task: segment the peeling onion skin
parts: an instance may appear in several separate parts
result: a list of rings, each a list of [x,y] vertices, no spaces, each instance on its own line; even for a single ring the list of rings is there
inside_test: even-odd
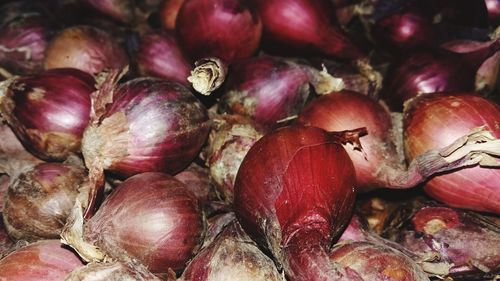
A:
[[[204,221],[203,214],[193,193],[188,190],[183,183],[166,174],[150,172],[136,175],[126,180],[106,199],[93,217],[87,221],[84,232],[84,238],[106,252],[113,258],[120,260],[123,255],[138,260],[153,273],[167,273],[169,268],[176,270],[182,270],[188,261],[198,250],[203,240],[204,230]]]
[[[79,153],[81,148],[81,139],[90,119],[90,109],[91,105],[90,96],[95,89],[95,81],[93,77],[80,70],[68,68],[61,68],[44,71],[35,75],[18,77],[4,83],[9,83],[6,89],[0,90],[0,114],[7,122],[15,134],[27,150],[43,160],[50,161],[63,161],[72,153]]]
[[[227,63],[252,56],[258,49],[261,37],[262,29],[262,24],[260,18],[251,1],[245,0],[185,0],[180,9],[177,15],[176,24],[176,30],[178,39],[182,47],[191,57],[193,61],[209,57],[215,57],[220,59]]]
[[[77,255],[73,252],[63,247],[59,240],[44,240],[25,246],[11,253],[0,260],[0,280],[19,281],[38,281],[40,280],[63,281],[68,274],[75,269],[84,265]]]
[[[66,28],[61,31],[52,38],[46,51],[44,62],[44,69],[63,68],[65,67],[76,68],[91,74],[96,74],[106,69],[121,68],[129,63],[128,57],[124,49],[106,31],[92,26],[81,25]]]
[[[404,113],[404,145],[407,158],[410,161],[416,156],[428,149],[442,147],[476,127],[486,126],[497,139],[500,135],[500,109],[498,105],[473,93],[456,93],[441,93],[434,95],[426,95],[417,98],[409,104]],[[430,196],[453,207],[496,213],[500,214],[500,169],[483,167],[472,167],[439,175],[429,180],[424,187],[425,192]]]
[[[234,200],[235,212],[242,226],[253,239],[270,250],[277,263],[283,265],[286,274],[293,280],[299,280],[311,274],[326,275],[332,274],[329,278],[334,278],[337,270],[332,268],[326,253],[335,238],[348,223],[354,202],[356,188],[354,167],[348,155],[340,143],[325,131],[315,127],[293,126],[279,129],[266,135],[254,144],[245,157],[238,171],[235,183],[235,196]],[[317,280],[335,280],[317,278]],[[317,268],[321,264],[322,269]]]
[[[5,198],[3,213],[3,219],[6,228],[10,236],[16,240],[21,240],[34,241],[44,239],[54,239],[58,238],[75,202],[80,185],[86,179],[86,174],[83,168],[72,165],[60,163],[41,163],[24,172],[10,185]]]
[[[257,281],[261,280],[278,281],[282,281],[283,279],[272,260],[262,253],[255,242],[251,240],[235,219],[232,223],[225,227],[222,231],[212,243],[197,254],[184,271],[180,280],[185,281],[193,280],[200,281],[207,281],[238,280],[245,281],[250,280]]]

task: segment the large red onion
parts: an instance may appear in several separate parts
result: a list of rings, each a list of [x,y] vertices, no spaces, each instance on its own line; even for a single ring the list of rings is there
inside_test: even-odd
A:
[[[149,75],[175,81],[188,86],[187,78],[190,74],[192,66],[181,50],[173,33],[166,31],[158,31],[149,33],[140,37],[140,41],[136,55],[136,62],[138,66],[140,74],[144,76],[149,76]]]
[[[81,25],[66,28],[53,37],[45,53],[44,68],[47,69],[67,67],[76,68],[91,74],[95,74],[109,68],[119,68],[128,64],[128,58],[126,53],[113,37],[105,31],[91,26]]]
[[[83,2],[91,7],[96,10],[120,22],[125,23],[131,23],[135,19],[134,8],[134,0],[83,0]]]
[[[75,269],[84,266],[82,262],[74,252],[63,247],[59,240],[44,240],[23,247],[11,253],[0,260],[0,280],[19,281],[38,281],[42,280],[63,281],[68,274]]]
[[[54,239],[58,238],[74,204],[77,196],[79,187],[84,180],[86,176],[83,165],[80,167],[72,164],[54,163],[41,163],[22,173],[13,181],[9,188],[5,198],[3,213],[3,219],[6,229],[11,237],[16,240],[24,240],[31,241],[43,239]]]
[[[262,25],[259,16],[250,1],[246,0],[185,0],[177,16],[176,29],[179,41],[184,50],[188,52],[193,60],[198,60],[207,57],[217,57],[228,63],[230,63],[236,60],[249,57],[255,53],[260,43],[262,29]]]
[[[334,279],[340,275],[340,270],[329,262],[327,252],[334,239],[347,224],[350,217],[355,195],[355,173],[353,164],[340,142],[352,140],[356,142],[359,131],[340,134],[327,132],[315,127],[292,126],[279,129],[266,135],[256,142],[248,152],[240,166],[235,183],[234,205],[237,216],[243,227],[252,238],[269,249],[278,264],[282,265],[290,280],[345,280],[343,279]]]
[[[90,110],[91,104],[90,95],[95,89],[95,81],[93,77],[82,71],[75,69],[52,69],[32,76],[16,77],[4,82],[0,90],[0,115],[9,125],[28,151],[45,160],[63,160],[71,153],[76,153],[80,151],[81,138],[90,118]]]
[[[284,53],[296,53],[305,54],[318,53],[342,59],[355,59],[364,57],[364,53],[335,23],[335,19],[333,13],[333,8],[329,0],[307,1],[309,0],[254,0],[264,28],[263,43],[270,51],[282,54]]]
[[[406,155],[410,161],[417,155],[428,149],[443,147],[452,140],[456,139],[465,134],[475,127],[486,126],[497,139],[500,135],[500,109],[498,105],[472,93],[440,93],[435,95],[424,95],[411,102],[405,111],[404,122],[404,139]],[[473,167],[443,174],[435,177],[425,184],[425,190],[427,194],[451,206],[489,212],[500,213],[500,170],[486,167]]]
[[[128,258],[136,259],[154,273],[167,273],[169,268],[176,270],[182,270],[189,259],[193,257],[203,241],[204,227],[204,217],[197,200],[193,193],[187,189],[184,184],[167,174],[150,172],[136,175],[126,180],[107,198],[94,216],[86,222],[83,231],[83,238],[85,242],[96,246],[107,255],[115,259],[122,261]],[[80,253],[85,253],[83,244],[74,244],[70,242]],[[71,242],[74,237],[69,237],[64,232],[62,238]],[[82,256],[86,260],[99,260],[94,256]]]
[[[164,0],[161,6],[160,7],[160,19],[162,27],[168,30],[175,30],[177,16],[182,5],[185,1],[186,0]]]

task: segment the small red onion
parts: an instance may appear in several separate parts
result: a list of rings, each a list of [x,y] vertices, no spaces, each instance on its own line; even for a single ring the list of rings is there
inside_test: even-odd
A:
[[[96,10],[120,22],[125,23],[131,23],[135,19],[134,8],[134,0],[83,0],[83,2],[91,7]]]
[[[160,31],[156,32],[152,32],[145,35],[141,36],[140,41],[136,55],[136,61],[139,69],[139,73],[144,76],[154,76],[178,82],[184,85],[189,86],[187,78],[190,74],[190,71],[192,67],[188,60],[184,55],[173,33],[166,31]]]
[[[225,227],[213,242],[197,254],[186,268],[180,280],[184,281],[193,280],[201,281],[216,280],[239,280],[244,281],[251,280],[258,281],[262,280],[279,281],[284,279],[278,271],[273,261],[260,250],[255,242],[251,240],[235,219],[232,223]]]
[[[57,34],[50,42],[47,48],[44,61],[44,68],[49,69],[67,67],[76,68],[91,74],[95,74],[109,68],[119,68],[128,64],[128,57],[124,50],[106,31],[90,26],[81,25],[66,28]]]
[[[82,71],[75,69],[53,69],[30,76],[17,77],[3,82],[3,86],[0,90],[0,115],[9,125],[28,151],[45,160],[63,160],[71,153],[76,153],[80,151],[81,138],[90,118],[90,110],[91,104],[90,95],[95,89],[95,81],[93,77]]]
[[[197,60],[208,57],[217,57],[228,63],[230,63],[236,60],[249,57],[254,54],[259,46],[262,29],[262,25],[260,19],[251,2],[247,0],[185,0],[177,16],[176,25],[176,29],[179,41],[184,50],[189,54],[193,60]]]
[[[306,54],[317,53],[342,59],[356,59],[364,57],[364,53],[335,23],[333,12],[333,8],[328,0],[309,1],[307,0],[254,0],[256,6],[264,27],[263,40],[264,45],[269,51],[282,54],[284,53]]]
[[[235,182],[234,207],[239,221],[250,236],[270,251],[278,264],[282,266],[291,280],[332,280],[341,273],[328,262],[327,251],[333,240],[348,223],[355,198],[355,172],[352,163],[340,142],[349,141],[357,142],[358,134],[363,131],[351,131],[342,134],[330,133],[315,127],[292,126],[279,129],[264,136],[251,147],[240,166]],[[319,276],[328,276],[333,279],[308,279]]]
[[[82,262],[74,252],[63,247],[59,240],[44,240],[23,247],[11,253],[0,260],[0,280],[19,281],[37,281],[42,280],[63,281],[70,272],[79,267],[83,266]]]
[[[43,69],[43,62],[44,56],[52,31],[48,25],[46,19],[39,16],[31,16],[29,17],[21,17],[0,27],[0,64],[8,70],[18,75],[33,74],[39,72]]]
[[[176,270],[182,270],[189,259],[197,252],[203,240],[204,228],[204,218],[198,202],[193,193],[181,182],[166,174],[152,172],[139,174],[125,180],[105,201],[93,217],[85,223],[83,234],[83,238],[85,242],[96,246],[112,258],[121,261],[128,258],[136,259],[154,273],[167,273],[169,268]],[[80,254],[85,253],[81,244],[72,244]],[[99,258],[83,255],[84,260],[99,260]],[[72,241],[63,233],[63,240]]]
[[[160,8],[160,15],[161,23],[162,27],[168,30],[175,30],[177,16],[182,5],[185,1],[186,0],[164,0]]]
[[[499,121],[500,117],[500,109],[498,105],[473,93],[441,93],[434,95],[424,95],[411,102],[405,111],[404,122],[404,141],[407,158],[411,160],[417,155],[428,149],[442,147],[451,141],[465,134],[475,127],[486,126],[497,139],[500,135]],[[486,167],[474,167],[451,172],[434,177],[425,184],[425,192],[431,196],[451,206],[495,213],[500,213],[500,169],[488,168],[486,163]]]
[[[53,239],[58,238],[74,204],[77,196],[79,187],[84,180],[86,176],[83,166],[79,167],[75,165],[58,163],[42,163],[22,173],[15,179],[9,187],[5,199],[3,211],[3,219],[6,229],[11,237],[16,240],[22,240],[33,241],[43,239]]]

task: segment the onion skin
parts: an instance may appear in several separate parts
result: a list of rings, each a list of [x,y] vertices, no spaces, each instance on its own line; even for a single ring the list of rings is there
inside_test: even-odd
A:
[[[167,273],[169,268],[176,270],[182,269],[190,258],[195,254],[202,242],[204,231],[203,215],[199,207],[196,197],[187,189],[183,183],[166,174],[160,173],[142,173],[126,180],[107,198],[93,217],[86,224],[84,234],[85,240],[93,243],[106,252],[112,257],[119,260],[126,256],[137,259],[153,273]]]
[[[143,172],[157,171],[174,174],[185,168],[196,157],[207,137],[210,127],[210,122],[205,108],[187,88],[177,83],[167,81],[162,79],[146,77],[133,79],[117,87],[114,92],[113,103],[108,106],[107,110],[98,124],[87,129],[83,141],[83,153],[86,161],[92,161],[99,157],[105,165],[103,168],[122,178]]]
[[[0,89],[0,114],[7,122],[26,149],[43,160],[61,161],[67,158],[70,153],[79,153],[83,133],[90,119],[90,110],[91,104],[90,95],[94,90],[95,81],[92,76],[80,70],[67,68],[48,70],[32,76],[17,77],[7,81],[5,88]]]
[[[8,235],[2,220],[0,220],[0,259],[10,251],[14,246],[15,245],[11,238]],[[5,178],[5,176],[0,176],[0,185],[3,185],[3,182]],[[2,203],[1,200],[0,203]],[[8,181],[8,176],[7,179]]]
[[[134,0],[84,0],[83,2],[98,11],[120,22],[125,23],[131,23],[135,19],[134,10]]]
[[[128,58],[126,53],[122,47],[106,32],[100,29],[90,26],[80,25],[66,28],[53,37],[46,51],[44,62],[44,68],[48,69],[69,67],[79,69],[91,74],[96,74],[106,69],[119,68],[123,67],[128,64]]]
[[[333,8],[328,0],[311,1],[303,0],[254,0],[259,14],[262,20],[264,30],[263,37],[263,42],[269,51],[282,53],[287,52],[291,54],[320,54],[330,56],[341,59],[358,59],[365,56],[362,50],[355,45],[335,23],[333,12]]]
[[[154,76],[178,82],[189,87],[187,78],[190,74],[191,64],[183,53],[173,33],[166,31],[150,32],[140,38],[139,48],[136,54],[136,62],[139,69],[139,73],[143,76]]]
[[[175,30],[177,16],[182,5],[185,1],[186,0],[164,0],[161,6],[160,7],[160,16],[161,24],[164,29],[171,30]]]
[[[441,147],[476,127],[486,126],[497,139],[500,135],[499,123],[500,117],[500,110],[498,105],[472,93],[442,93],[434,95],[426,95],[418,98],[409,104],[404,114],[404,140],[405,152],[409,161],[417,155],[428,149]],[[424,188],[425,192],[432,197],[450,206],[487,212],[500,213],[500,194],[499,189],[500,169],[481,167],[472,167],[437,176],[428,181]]]
[[[243,115],[251,118],[258,124],[268,128],[272,128],[278,126],[277,122],[288,117],[298,114],[304,105],[310,92],[309,83],[309,77],[306,71],[297,65],[292,64],[274,57],[259,57],[240,61],[233,64],[231,68],[231,74],[226,83],[225,88],[225,92],[220,101],[220,105],[223,111],[230,113]]]
[[[176,23],[176,28],[178,39],[182,47],[191,57],[193,61],[208,57],[216,57],[228,63],[252,56],[256,51],[259,46],[262,30],[262,24],[258,15],[250,1],[244,0],[186,0],[178,13]]]
[[[186,281],[191,280],[203,281],[216,280],[242,280],[240,281],[253,280],[257,281],[264,280],[279,281],[283,279],[272,260],[261,252],[256,243],[250,239],[235,219],[232,223],[225,227],[213,242],[197,254],[185,270],[180,280]]]
[[[206,167],[202,167],[195,163],[191,163],[187,168],[178,173],[174,176],[176,179],[184,183],[189,190],[192,191],[202,206],[207,207],[216,198],[215,191],[211,183],[208,169]]]
[[[332,271],[331,279],[337,271],[331,268],[326,253],[333,240],[348,223],[353,205],[355,193],[355,172],[352,162],[342,146],[335,137],[323,130],[315,127],[292,126],[279,129],[266,135],[254,144],[245,157],[238,171],[235,183],[234,205],[236,214],[243,227],[254,240],[268,248],[278,263],[283,265],[286,274],[293,280],[298,280],[311,274],[322,274]],[[325,264],[325,268],[317,269],[315,264]]]
[[[63,281],[70,272],[79,267],[83,266],[82,262],[75,253],[63,247],[59,240],[43,240],[23,247],[11,253],[0,260],[0,280],[19,281],[51,280],[56,281],[60,280]]]
[[[114,262],[98,263],[90,263],[83,267],[78,268],[72,271],[64,280],[67,281],[106,281],[110,280],[133,281],[175,281],[175,273],[167,278],[158,278],[141,265],[136,264],[132,262],[128,263],[113,261]]]

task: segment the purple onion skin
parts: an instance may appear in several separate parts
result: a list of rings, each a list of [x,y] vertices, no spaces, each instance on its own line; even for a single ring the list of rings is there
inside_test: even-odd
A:
[[[144,76],[150,75],[178,82],[186,86],[190,86],[186,78],[189,76],[192,65],[184,55],[180,47],[174,34],[169,31],[158,31],[156,32],[152,32],[141,37],[138,50],[136,54],[136,61],[140,74]]]
[[[83,133],[89,121],[91,104],[90,95],[95,90],[93,77],[88,74],[76,69],[53,69],[31,76],[19,77],[10,85],[5,98],[0,102],[0,112],[27,150],[43,160],[53,160],[60,161],[66,159],[70,153],[79,153]]]
[[[262,280],[278,281],[283,280],[273,261],[260,250],[257,245],[244,231],[235,219],[232,223],[225,227],[222,231],[212,243],[197,254],[184,271],[180,280],[185,281],[194,280],[198,281],[221,280],[239,280],[244,281],[249,280],[253,280],[257,281]]]
[[[134,10],[134,0],[83,0],[84,4],[85,3],[94,9],[113,19],[122,23],[130,23],[135,19]]]
[[[122,148],[128,154],[122,158],[114,159],[107,170],[121,177],[126,177],[143,172],[157,171],[174,174],[185,168],[197,156],[209,133],[210,123],[206,109],[188,89],[180,84],[156,78],[137,78],[120,85],[114,94],[114,101],[110,106],[103,119],[109,118],[115,114],[125,114],[128,124],[127,146]]]
[[[83,169],[72,165],[60,163],[41,163],[23,173],[10,185],[5,198],[3,213],[3,219],[6,228],[9,234],[13,239],[18,240],[36,241],[42,239],[54,239],[58,238],[75,202],[80,185],[86,177],[86,175]]]
[[[85,227],[84,234],[85,239],[93,243],[106,252],[112,257],[119,260],[125,255],[138,260],[153,273],[167,273],[169,268],[176,270],[182,269],[190,258],[195,254],[202,242],[204,231],[203,214],[193,193],[188,190],[183,183],[166,174],[150,172],[133,176],[125,181],[106,199],[97,212],[88,222]]]
[[[450,57],[446,55],[425,52],[410,55],[395,63],[389,72],[382,92],[382,97],[387,103],[392,111],[402,111],[404,102],[416,96],[421,93],[426,94],[440,92],[463,91],[474,91],[475,70],[457,58]]]
[[[37,281],[42,280],[61,281],[65,280],[66,276],[75,269],[83,266],[83,263],[75,253],[63,247],[59,240],[43,240],[38,242],[25,246],[11,253],[0,260],[0,280],[19,281]]]
[[[48,25],[46,20],[40,16],[32,16],[28,17],[21,17],[0,27],[0,64],[14,74],[20,75],[33,74],[40,72],[43,68],[43,61],[52,31]]]
[[[402,253],[394,249],[387,247],[367,242],[351,242],[353,243],[337,244],[329,254],[331,261],[336,262],[343,266],[355,271],[362,280],[383,280],[406,281],[417,281],[430,280],[427,276],[417,264],[411,259]]]
[[[276,127],[279,120],[298,114],[304,105],[309,94],[309,78],[306,72],[299,67],[273,57],[260,57],[239,61],[233,64],[231,70],[231,74],[226,82],[225,89],[225,94],[221,97],[220,104],[222,109],[230,113],[239,114],[249,117],[255,121],[259,125],[270,128]]]

